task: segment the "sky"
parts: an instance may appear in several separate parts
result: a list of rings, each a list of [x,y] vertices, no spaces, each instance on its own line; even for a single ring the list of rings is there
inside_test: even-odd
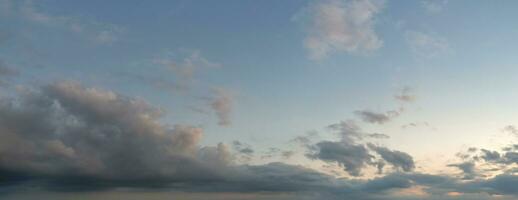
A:
[[[518,131],[515,84],[518,60],[514,54],[518,49],[517,1],[449,0],[392,1],[388,0],[238,0],[216,1],[180,0],[128,1],[0,0],[0,199],[245,199],[249,200],[276,199],[440,200],[445,199],[475,200],[518,199]]]

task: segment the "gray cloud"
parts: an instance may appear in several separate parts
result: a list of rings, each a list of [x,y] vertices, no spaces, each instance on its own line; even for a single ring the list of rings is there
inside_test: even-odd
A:
[[[390,164],[396,169],[400,169],[406,172],[412,171],[415,167],[413,159],[409,154],[395,150],[391,150],[385,147],[381,147],[371,143],[366,145],[358,142],[365,137],[386,138],[389,136],[382,134],[370,134],[364,133],[358,125],[353,120],[349,120],[329,125],[328,129],[337,133],[341,139],[340,141],[322,141],[312,145],[307,145],[309,151],[306,155],[308,158],[317,159],[328,162],[335,162],[342,166],[344,170],[353,176],[360,176],[363,169],[369,166],[374,166],[378,168],[378,172],[381,173],[386,162]],[[376,155],[382,158],[376,162]],[[374,151],[372,154],[370,150]]]
[[[467,161],[469,162],[465,162],[456,164],[451,164],[447,166],[451,167],[455,167],[459,169],[463,172],[464,176],[463,179],[472,179],[479,175],[476,173],[475,164],[476,163],[471,162]]]
[[[361,110],[353,112],[365,122],[370,123],[383,124],[387,122],[400,115],[401,111],[397,111],[395,110],[384,113],[375,112],[368,110]]]
[[[329,129],[338,133],[337,134],[341,137],[343,141],[349,142],[349,143],[357,140],[362,138],[364,133],[362,132],[361,127],[358,126],[355,121],[351,120],[346,120],[348,121],[341,121],[338,123],[332,124],[328,126],[328,130]]]
[[[344,142],[338,142],[325,141],[317,143],[313,148],[313,152],[307,155],[308,157],[314,159],[318,159],[329,162],[336,162],[343,166],[345,171],[347,171],[350,175],[357,176],[361,176],[361,170],[367,165],[371,163],[373,156],[369,154],[368,149],[363,145],[359,144],[355,144]]]
[[[202,129],[178,124],[173,127],[162,126],[157,120],[163,115],[161,111],[140,100],[130,99],[112,92],[91,88],[85,88],[74,82],[60,82],[37,90],[27,89],[17,98],[3,99],[0,103],[0,130],[2,130],[0,146],[0,169],[3,170],[34,174],[41,176],[85,176],[111,180],[138,179],[152,179],[158,177],[165,177],[173,180],[188,176],[193,179],[202,179],[218,175],[213,171],[225,164],[213,161],[228,156],[224,148],[220,146],[215,149],[205,148],[199,150],[198,143],[202,136]]]
[[[495,151],[485,150],[487,149],[481,149],[482,153],[483,153],[481,157],[483,159],[487,162],[494,162],[500,160],[501,156],[499,152]]]
[[[395,150],[394,151],[384,147],[377,146],[373,144],[369,144],[368,146],[381,156],[383,160],[393,165],[395,168],[400,169],[407,172],[415,169],[415,164],[413,158],[408,154],[407,153]]]
[[[374,133],[370,134],[367,134],[367,137],[369,137],[377,139],[389,139],[390,137],[390,136],[385,134],[379,133]]]

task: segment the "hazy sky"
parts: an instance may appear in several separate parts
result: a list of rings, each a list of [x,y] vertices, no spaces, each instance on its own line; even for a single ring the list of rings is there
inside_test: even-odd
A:
[[[318,0],[137,1],[0,0],[0,199],[286,199],[518,199],[518,134],[515,83],[517,79],[518,23],[517,1],[478,1],[421,0],[409,1],[370,0]]]

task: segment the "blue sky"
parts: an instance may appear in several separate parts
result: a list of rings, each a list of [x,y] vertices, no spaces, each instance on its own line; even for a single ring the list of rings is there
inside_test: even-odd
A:
[[[0,123],[5,138],[23,138],[24,131],[10,127],[22,122],[21,118],[14,118],[12,113],[58,109],[52,112],[40,114],[54,120],[57,114],[63,112],[73,115],[50,123],[49,141],[19,140],[31,144],[43,144],[22,152],[36,151],[51,142],[53,146],[48,157],[58,159],[54,151],[74,152],[76,162],[87,162],[80,155],[97,155],[63,137],[73,124],[94,125],[81,133],[112,135],[115,128],[128,138],[139,132],[160,135],[171,132],[174,137],[188,132],[194,147],[181,147],[196,161],[220,168],[219,159],[207,161],[195,156],[206,151],[228,151],[232,167],[254,166],[279,169],[287,166],[271,165],[276,162],[306,168],[332,177],[368,180],[388,178],[395,173],[407,173],[408,181],[419,182],[411,177],[417,173],[452,178],[457,191],[448,191],[426,183],[388,189],[393,198],[414,198],[415,191],[433,199],[437,193],[449,198],[457,192],[465,199],[473,199],[472,192],[488,194],[481,199],[492,199],[495,193],[512,199],[517,192],[486,186],[499,180],[498,175],[514,177],[515,163],[508,147],[516,143],[516,109],[514,105],[518,100],[514,85],[518,60],[515,55],[518,29],[515,1],[455,1],[443,0],[395,1],[384,0],[260,1],[122,1],[0,0],[0,71],[3,101],[15,103],[3,105]],[[0,178],[4,170],[24,174],[31,170],[43,175],[50,173],[35,166],[44,165],[26,156],[28,162],[13,166],[0,162]],[[53,106],[31,105],[27,98],[53,99]],[[337,158],[326,154],[326,144],[345,149]],[[203,193],[184,194],[182,190],[173,187],[174,193],[189,199],[204,198]],[[21,149],[5,147],[0,153],[7,161]],[[234,194],[241,190],[213,190],[219,194],[232,193],[236,199],[253,198]],[[497,151],[502,158],[490,160],[483,149]],[[97,171],[89,165],[90,172],[104,178],[111,170]],[[364,148],[372,157],[358,159],[353,157]],[[381,162],[393,166],[382,173],[375,173]],[[280,196],[258,195],[256,199],[266,198],[291,199],[284,194]],[[99,163],[109,166],[121,163],[101,158]],[[324,191],[326,198],[343,197],[333,191]],[[35,191],[59,198],[68,198],[51,191]],[[356,191],[364,199],[384,199],[379,196],[366,196],[360,191]],[[140,149],[148,145],[137,139],[134,148]],[[55,171],[65,164],[47,163]],[[176,174],[164,174],[166,178],[177,181]],[[14,198],[22,192],[15,190],[6,199]],[[357,161],[362,168],[359,176],[355,172]],[[472,189],[478,184],[487,184],[484,189]],[[138,119],[128,116],[128,112],[134,112]],[[374,138],[373,134],[383,135],[384,139]],[[469,185],[463,185],[460,180],[468,180]],[[411,161],[410,165],[402,165],[402,161]],[[132,122],[146,127],[133,127]],[[389,159],[402,156],[397,162]],[[125,195],[117,191],[112,195]],[[201,129],[204,137],[197,135]],[[387,150],[392,156],[385,157]]]

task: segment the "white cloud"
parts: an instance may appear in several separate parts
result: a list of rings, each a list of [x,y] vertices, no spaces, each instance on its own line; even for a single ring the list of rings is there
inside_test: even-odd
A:
[[[379,38],[374,29],[374,21],[375,17],[381,10],[383,6],[383,1],[379,0],[352,0],[348,1],[336,0],[326,0],[317,2],[312,4],[304,11],[303,15],[310,17],[303,23],[307,23],[308,29],[308,34],[304,41],[304,45],[309,51],[310,58],[316,60],[322,59],[328,56],[332,53],[339,52],[356,53],[365,52],[369,52],[380,48],[383,44],[382,40]],[[296,19],[300,17],[296,16]]]

